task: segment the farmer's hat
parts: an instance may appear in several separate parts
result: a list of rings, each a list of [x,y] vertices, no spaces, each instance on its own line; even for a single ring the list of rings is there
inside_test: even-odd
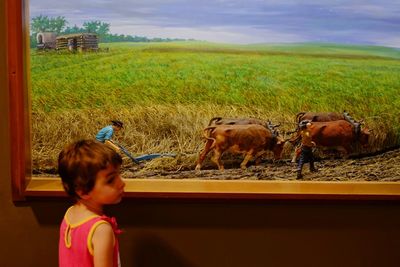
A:
[[[123,122],[122,122],[118,120],[112,120],[111,123],[112,121],[112,125],[117,126],[121,128],[123,128]]]

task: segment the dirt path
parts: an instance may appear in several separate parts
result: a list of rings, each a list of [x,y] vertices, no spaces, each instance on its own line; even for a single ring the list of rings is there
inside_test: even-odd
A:
[[[400,181],[400,148],[377,155],[364,157],[357,159],[327,159],[316,162],[316,167],[320,170],[316,173],[310,173],[308,170],[308,164],[306,164],[303,170],[304,180],[325,181]],[[159,178],[170,179],[205,179],[228,180],[237,180],[241,179],[252,180],[292,180],[296,179],[296,164],[292,163],[288,160],[273,163],[269,161],[264,162],[258,166],[251,166],[245,171],[238,168],[240,161],[231,163],[232,168],[226,167],[227,169],[222,172],[216,169],[215,165],[211,165],[205,166],[206,169],[199,172],[192,170],[168,171],[155,171],[137,168],[133,168],[123,171],[123,177],[128,178],[144,178],[155,179]]]

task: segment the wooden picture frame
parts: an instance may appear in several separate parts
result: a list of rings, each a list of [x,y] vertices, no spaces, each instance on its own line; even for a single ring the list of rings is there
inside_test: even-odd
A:
[[[190,180],[134,179],[128,179],[126,189],[126,196],[133,198],[185,198],[194,199],[198,198],[247,199],[337,199],[374,200],[400,199],[400,183],[394,182],[324,182],[302,181],[244,181]],[[29,29],[28,0],[6,0],[6,12],[7,20],[6,24],[7,52],[8,57],[7,68],[9,89],[9,119],[10,131],[12,196],[14,201],[23,200],[31,196],[48,197],[65,196],[59,179],[40,177],[31,178],[31,132],[30,115],[29,54],[28,39]]]

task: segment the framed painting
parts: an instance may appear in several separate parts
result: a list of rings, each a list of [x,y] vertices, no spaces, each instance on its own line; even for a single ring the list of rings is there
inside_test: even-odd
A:
[[[175,198],[337,199],[398,199],[400,195],[400,104],[397,96],[400,83],[400,44],[397,38],[399,14],[390,3],[384,4],[346,2],[342,5],[308,2],[244,1],[240,0],[204,2],[188,1],[143,2],[129,1],[115,5],[110,1],[93,1],[84,5],[73,0],[64,5],[38,0],[6,0],[7,40],[12,176],[13,200],[23,200],[27,196],[64,196],[57,172],[57,157],[63,146],[77,139],[93,139],[102,127],[118,122],[123,124],[123,130],[113,137],[123,157],[122,175],[126,179],[126,197]],[[310,154],[305,152],[307,145],[306,136],[299,129],[308,123],[312,126],[310,141],[316,172],[309,171]],[[292,163],[291,159],[296,149],[296,141],[301,134],[300,161]],[[340,116],[332,121],[321,120],[325,116]]]

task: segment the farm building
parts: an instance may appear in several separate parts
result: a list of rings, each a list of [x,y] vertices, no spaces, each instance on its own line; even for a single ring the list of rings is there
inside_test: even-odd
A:
[[[55,49],[56,47],[56,33],[54,32],[39,32],[36,37],[37,43],[37,48],[40,49]]]
[[[97,50],[98,48],[98,39],[96,34],[92,33],[78,33],[74,34],[70,34],[58,36],[56,39],[56,49],[58,50],[67,49],[71,51],[84,51]]]

